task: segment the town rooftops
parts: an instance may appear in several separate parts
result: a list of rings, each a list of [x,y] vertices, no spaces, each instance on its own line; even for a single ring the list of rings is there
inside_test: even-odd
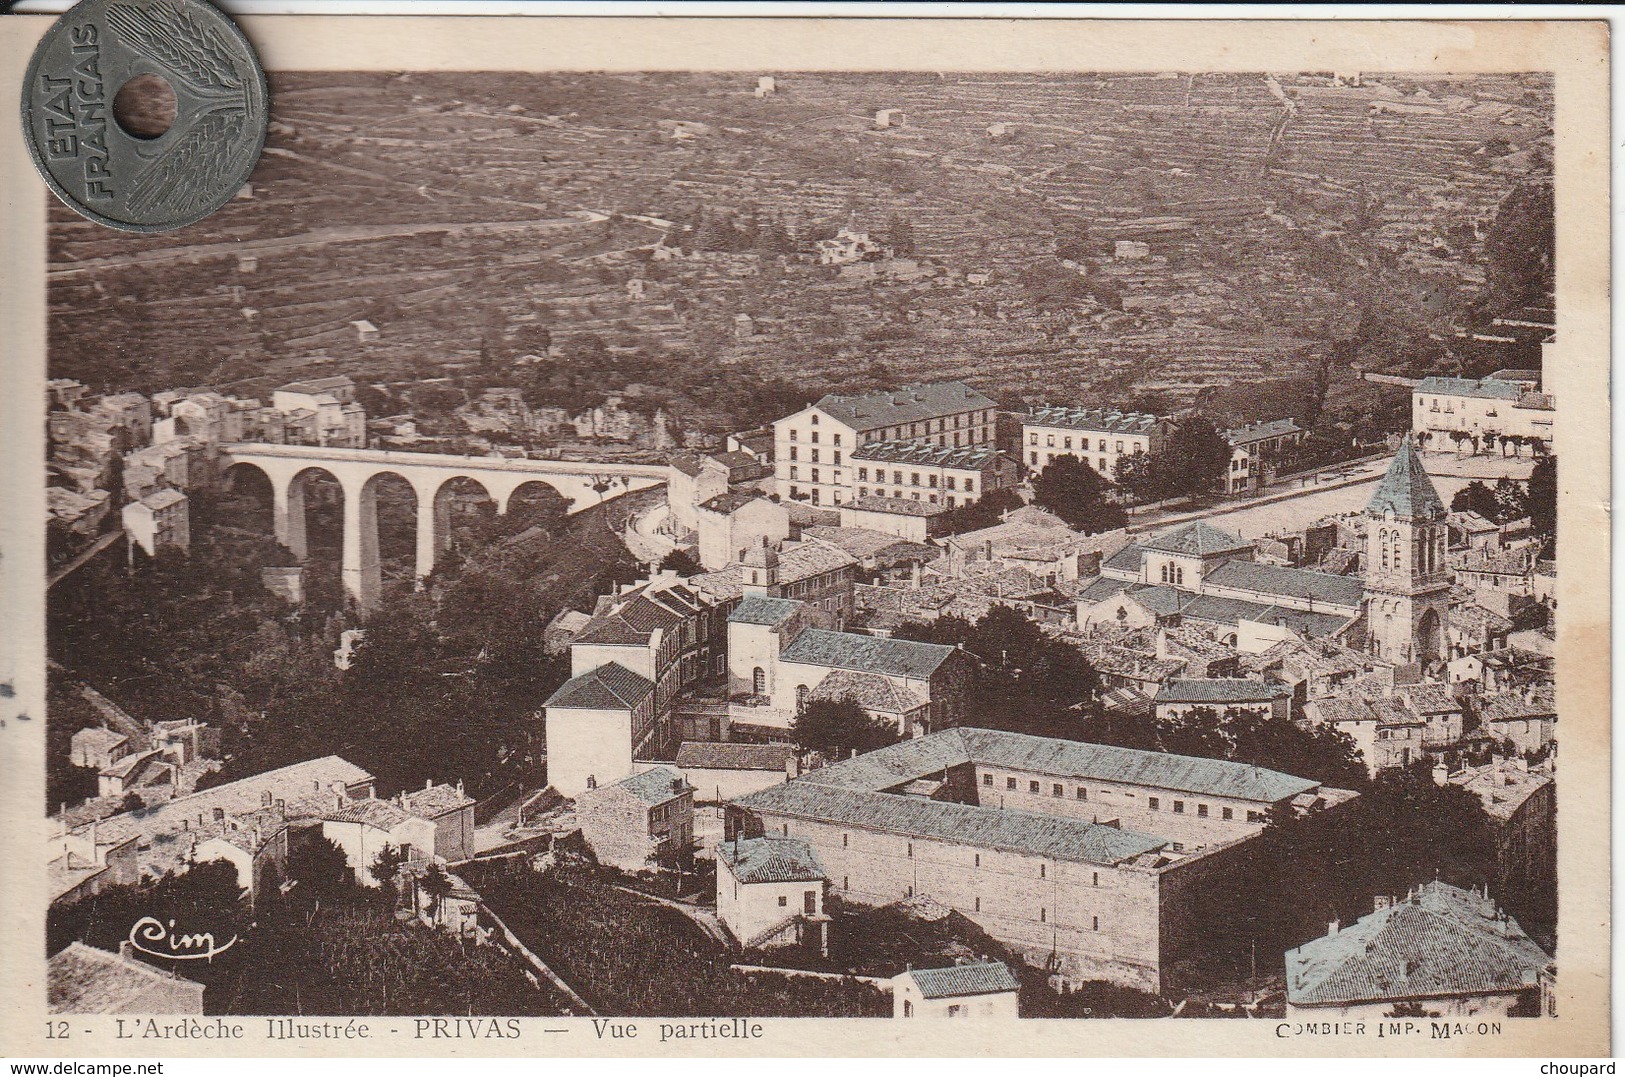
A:
[[[452,811],[475,804],[475,800],[465,793],[460,780],[455,786],[449,783],[427,784],[424,788],[402,793],[400,800],[406,810],[421,818],[433,819]]]
[[[867,711],[894,714],[903,714],[926,707],[928,702],[915,691],[896,684],[884,676],[843,669],[837,669],[824,678],[806,695],[807,702],[851,700]]]
[[[1552,960],[1509,918],[1497,911],[1489,898],[1436,881],[1342,929],[1286,953],[1287,1001],[1294,1006],[1342,1006],[1360,1003],[1512,993],[1537,986],[1539,974]]]
[[[912,739],[807,774],[793,784],[806,783],[876,791],[891,789],[912,779],[968,763],[1031,771],[1057,777],[1113,781],[1270,804],[1319,787],[1316,781],[1236,762],[966,727]]]
[[[1226,431],[1225,438],[1233,448],[1255,444],[1264,441],[1301,432],[1301,428],[1290,418],[1248,423],[1240,427]]]
[[[1201,521],[1195,521],[1160,533],[1140,544],[1144,549],[1161,552],[1202,556],[1231,551],[1251,549],[1251,544],[1237,535],[1221,530]]]
[[[654,685],[649,680],[617,663],[611,662],[597,667],[571,679],[562,685],[549,697],[544,706],[550,708],[593,710],[619,710],[636,708],[654,692]]]
[[[685,741],[679,747],[675,762],[680,769],[763,770],[784,771],[788,762],[795,756],[796,750],[790,745],[754,744],[739,742],[699,742]]]
[[[648,770],[625,778],[606,787],[621,790],[649,805],[659,805],[679,797],[693,790],[681,772],[668,766],[657,766]]]
[[[955,649],[951,646],[893,639],[819,629],[806,629],[780,654],[781,662],[814,665],[923,680],[929,678]]]
[[[1166,846],[1165,840],[1073,817],[1049,815],[813,783],[807,776],[748,795],[734,802],[744,809],[859,827],[1078,862],[1115,864]]]
[[[980,471],[992,466],[1000,455],[996,448],[989,446],[945,447],[922,440],[905,440],[869,442],[852,452],[851,459],[904,464],[923,465],[953,469]]]
[[[1499,822],[1506,823],[1537,792],[1551,784],[1550,776],[1531,770],[1519,758],[1515,764],[1503,761],[1494,761],[1448,776],[1448,783],[1472,793],[1478,797],[1485,812]]]
[[[728,617],[729,623],[753,624],[770,626],[777,625],[791,618],[804,604],[796,600],[773,598],[758,594],[746,594]]]
[[[1036,409],[1024,417],[1024,424],[1032,426],[1049,427],[1115,434],[1148,434],[1157,430],[1166,419],[1147,413],[1100,407],[1092,408],[1083,407],[1045,406]]]
[[[868,495],[856,498],[840,507],[844,509],[921,517],[928,517],[940,515],[949,511],[946,505],[901,498]]]
[[[959,381],[946,381],[904,387],[900,390],[852,395],[828,394],[812,405],[852,429],[864,430],[940,417],[975,410],[992,410],[998,406],[991,398]]]
[[[1453,377],[1429,377],[1421,380],[1413,389],[1413,394],[1496,399],[1517,400],[1524,391],[1523,386],[1513,381],[1503,381],[1493,377],[1478,380]]]
[[[196,990],[197,1012],[201,1014],[204,985],[157,968],[139,960],[74,941],[49,959],[47,974],[49,1012],[55,1013],[90,1014],[116,1014],[132,1012],[124,1007],[137,1004],[144,993],[159,987],[167,993],[190,987]]]
[[[1355,609],[1360,607],[1364,593],[1364,582],[1358,578],[1236,559],[1225,562],[1210,570],[1204,579],[1204,587],[1226,587],[1262,595],[1306,600]]]
[[[1444,519],[1448,514],[1408,437],[1401,446],[1383,479],[1379,484],[1367,508],[1368,516],[1380,518],[1390,510],[1398,517],[1433,520]]]
[[[1248,703],[1269,702],[1292,694],[1289,686],[1241,678],[1171,678],[1161,684],[1155,698],[1155,703]]]
[[[1001,962],[983,962],[941,968],[908,970],[902,975],[911,978],[923,997],[932,999],[962,997],[1018,991],[1021,985],[1007,965]]]
[[[740,883],[820,882],[828,877],[811,846],[803,840],[783,837],[759,837],[721,843],[716,847],[718,858]]]

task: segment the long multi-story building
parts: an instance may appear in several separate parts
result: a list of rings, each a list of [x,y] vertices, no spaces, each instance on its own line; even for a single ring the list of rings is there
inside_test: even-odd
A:
[[[994,445],[996,436],[996,402],[962,382],[952,381],[910,386],[891,391],[852,395],[829,394],[801,411],[773,422],[775,486],[781,497],[825,506],[851,501],[855,495],[853,451],[873,442],[913,441],[943,449]]]
[[[1502,438],[1523,438],[1522,445],[1537,443],[1548,452],[1552,446],[1555,406],[1551,395],[1531,390],[1529,382],[1521,371],[1500,371],[1495,375],[1478,380],[1449,377],[1430,377],[1421,380],[1413,389],[1412,431],[1420,443],[1431,451],[1458,451],[1474,438],[1479,452],[1503,452]]]
[[[923,895],[952,908],[1035,963],[1073,979],[1104,979],[1154,992],[1170,989],[1175,963],[1215,944],[1201,919],[1215,894],[1249,886],[1255,837],[1279,813],[1313,814],[1344,804],[1357,794],[1323,787],[1315,781],[1245,764],[970,728],[956,728],[882,749],[740,798],[729,804],[728,832],[802,839],[810,845],[842,898],[874,906]]]
[[[1024,463],[1034,473],[1040,472],[1058,456],[1071,455],[1079,458],[1109,479],[1116,479],[1118,462],[1126,456],[1159,451],[1174,426],[1171,419],[1145,413],[1106,408],[1056,407],[1040,407],[1024,418],[1022,436]]]
[[[971,503],[995,490],[1013,487],[1017,483],[1019,468],[1012,459],[990,446],[946,448],[919,441],[871,442],[852,452],[857,499],[874,496],[944,505],[947,509]]]

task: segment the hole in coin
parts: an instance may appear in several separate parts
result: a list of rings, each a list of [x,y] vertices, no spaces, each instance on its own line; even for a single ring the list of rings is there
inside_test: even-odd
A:
[[[176,119],[177,101],[175,92],[168,82],[156,74],[146,73],[137,76],[124,83],[114,96],[113,109],[114,117],[120,128],[133,137],[145,140],[156,139],[168,131]]]

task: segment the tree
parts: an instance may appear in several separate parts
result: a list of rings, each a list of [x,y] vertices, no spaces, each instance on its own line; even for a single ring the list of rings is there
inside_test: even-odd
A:
[[[438,863],[431,863],[417,882],[421,891],[429,897],[431,919],[438,919],[445,898],[451,894],[454,887],[448,875]]]
[[[307,900],[337,897],[351,892],[355,885],[355,877],[344,852],[336,843],[316,833],[307,836],[290,849],[287,862],[287,877],[298,884],[297,892]]]
[[[369,874],[383,886],[393,888],[400,868],[406,861],[404,853],[392,844],[386,844],[368,867]]]
[[[908,256],[915,252],[915,236],[912,223],[900,215],[894,214],[890,219],[887,230],[887,242],[897,255]]]
[[[1070,526],[1090,535],[1126,526],[1126,515],[1121,507],[1110,499],[1111,484],[1094,469],[1078,457],[1068,454],[1052,459],[1032,482],[1036,503],[1052,512]]]
[[[843,757],[855,751],[861,754],[896,743],[901,738],[893,723],[869,715],[857,702],[849,698],[833,700],[816,700],[808,703],[792,722],[792,737],[796,745],[804,750],[819,751],[830,757]]]
[[[1206,417],[1193,415],[1180,422],[1158,454],[1162,483],[1172,495],[1199,496],[1210,491],[1228,469],[1233,451],[1228,441]]]
[[[1545,456],[1537,460],[1528,482],[1526,508],[1534,533],[1547,537],[1542,549],[1546,556],[1554,556],[1558,522],[1557,511],[1557,457]]]
[[[1503,523],[1523,517],[1528,511],[1526,491],[1519,483],[1504,477],[1497,481],[1493,494],[1497,512],[1489,518],[1496,522]]]
[[[691,552],[681,548],[675,548],[662,559],[659,566],[662,571],[672,571],[683,577],[689,577],[703,572],[704,568]]]
[[[1005,513],[1023,507],[1025,503],[1015,491],[1007,489],[997,489],[986,494],[978,500],[950,509],[937,518],[942,534],[959,534],[997,525],[1001,522]]]
[[[1458,491],[1451,501],[1451,512],[1472,512],[1494,521],[1500,508],[1495,493],[1482,481],[1474,480]]]

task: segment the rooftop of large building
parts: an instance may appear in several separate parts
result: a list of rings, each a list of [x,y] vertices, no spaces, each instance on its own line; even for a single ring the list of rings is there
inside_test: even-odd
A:
[[[1148,434],[1154,432],[1165,419],[1152,414],[1101,407],[1092,408],[1084,407],[1045,406],[1036,409],[1023,418],[1026,425],[1115,434]]]
[[[1470,379],[1454,377],[1427,377],[1418,382],[1412,391],[1416,396],[1430,395],[1477,398],[1516,400],[1525,392],[1523,386],[1513,381],[1505,381],[1492,377],[1481,379]]]
[[[928,502],[902,498],[866,495],[854,499],[840,507],[857,511],[877,512],[895,515],[926,517],[936,516],[950,511],[945,504],[933,504]]]
[[[1223,563],[1209,571],[1204,580],[1204,587],[1226,587],[1267,596],[1303,600],[1356,609],[1361,605],[1364,593],[1364,582],[1359,578],[1235,559]]]
[[[1531,769],[1520,758],[1515,760],[1497,760],[1464,770],[1448,777],[1448,783],[1477,795],[1487,814],[1501,822],[1508,820],[1535,794],[1552,783],[1552,778],[1547,774]]]
[[[1184,703],[1213,704],[1270,702],[1291,695],[1293,690],[1289,686],[1242,678],[1176,678],[1169,678],[1161,684],[1155,697],[1155,703]]]
[[[92,1014],[114,1014],[128,1012],[125,1007],[135,1004],[144,993],[157,988],[169,991],[189,986],[196,989],[200,1008],[203,985],[157,968],[135,958],[107,951],[75,941],[48,959],[48,1009],[53,1013]]]
[[[1240,550],[1251,550],[1251,543],[1237,535],[1220,529],[1201,521],[1195,521],[1160,533],[1139,544],[1143,549],[1161,552],[1202,556]]]
[[[1436,881],[1334,933],[1286,952],[1287,1001],[1296,1006],[1340,1006],[1361,1003],[1514,993],[1537,985],[1539,975],[1552,959],[1487,897]]]
[[[729,615],[728,622],[772,626],[789,620],[804,604],[796,600],[773,598],[757,594],[747,594]]]
[[[902,387],[898,390],[851,395],[828,394],[812,405],[837,421],[855,429],[865,430],[941,417],[973,410],[989,410],[997,408],[996,401],[960,381],[946,381]]]
[[[611,662],[597,667],[567,681],[552,694],[543,706],[550,708],[590,710],[625,710],[637,707],[653,693],[654,685],[645,677],[616,663]]]
[[[994,465],[1001,454],[991,446],[944,447],[924,440],[904,440],[868,442],[851,453],[852,459],[858,460],[939,467],[951,469],[980,471]]]
[[[810,628],[801,632],[792,643],[781,652],[780,661],[915,679],[928,679],[956,649],[950,646]]]

